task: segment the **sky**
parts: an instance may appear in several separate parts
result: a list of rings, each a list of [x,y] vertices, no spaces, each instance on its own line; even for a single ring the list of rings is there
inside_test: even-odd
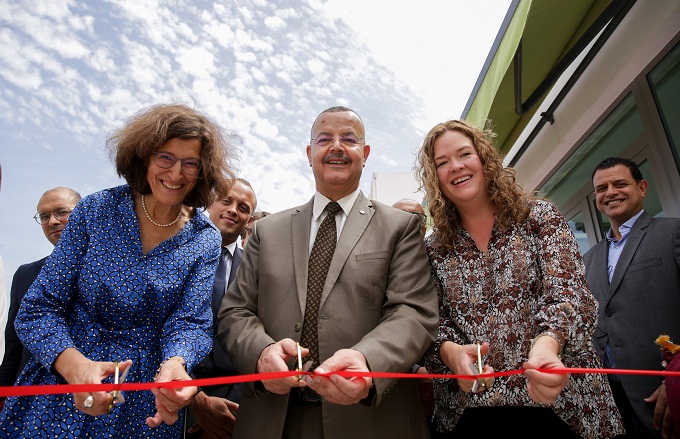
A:
[[[305,155],[311,125],[318,113],[331,106],[344,105],[355,109],[364,121],[371,150],[361,181],[361,188],[368,196],[373,173],[412,172],[416,150],[427,131],[440,121],[460,117],[512,0],[438,0],[374,2],[363,0],[225,0],[217,2],[204,0],[27,1],[0,0],[0,162],[3,176],[0,194],[0,254],[3,258],[7,292],[16,267],[48,255],[52,248],[33,218],[39,197],[48,189],[58,186],[72,187],[84,195],[125,183],[116,173],[105,146],[107,136],[139,110],[160,103],[184,103],[204,112],[230,132],[238,153],[230,162],[238,175],[250,181],[256,191],[259,209],[274,212],[305,203],[314,193],[314,180]]]

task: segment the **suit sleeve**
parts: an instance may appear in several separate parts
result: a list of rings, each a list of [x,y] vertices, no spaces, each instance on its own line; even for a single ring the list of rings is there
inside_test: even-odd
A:
[[[222,303],[217,319],[217,339],[221,346],[227,351],[235,366],[242,373],[255,373],[257,369],[257,361],[262,351],[266,346],[275,343],[274,339],[265,332],[264,326],[258,317],[258,291],[260,239],[257,230],[257,221],[253,226],[253,230],[246,249],[243,253],[243,257],[235,280],[230,285]]]
[[[431,278],[422,235],[419,229],[419,222],[417,216],[412,216],[396,241],[387,273],[387,286],[383,303],[382,318],[375,328],[364,336],[353,348],[363,353],[371,371],[402,372],[409,370],[422,356],[432,344],[437,333],[438,319],[437,294]],[[397,380],[376,380],[377,404],[385,393]]]

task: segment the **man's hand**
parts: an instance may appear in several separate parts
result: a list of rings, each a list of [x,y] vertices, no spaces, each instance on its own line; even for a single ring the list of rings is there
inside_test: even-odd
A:
[[[295,341],[289,338],[285,338],[264,348],[258,359],[257,364],[257,369],[258,373],[278,372],[288,371],[289,369],[286,363],[290,358],[297,356],[297,349]],[[263,380],[262,383],[267,391],[274,393],[279,394],[288,394],[293,387],[306,387],[305,381],[298,381],[295,376],[286,378],[267,380]],[[309,353],[308,349],[302,347],[302,355],[305,356]]]
[[[647,403],[655,403],[654,416],[654,426],[656,429],[661,431],[662,437],[667,438],[672,437],[673,431],[673,422],[671,413],[668,405],[665,386],[663,383],[648,397],[643,400]]]
[[[316,375],[313,380],[307,380],[311,388],[328,401],[335,404],[348,405],[357,403],[368,396],[372,382],[372,378],[346,378],[336,375],[331,375],[329,378]],[[338,351],[316,368],[315,372],[324,374],[331,373],[338,371],[369,371],[365,358],[361,352],[351,349],[343,349]]]
[[[201,391],[196,394],[191,403],[190,407],[197,422],[188,430],[188,433],[194,433],[202,430],[201,439],[230,439],[233,432],[234,424],[236,420],[236,415],[239,405],[236,403],[223,398],[209,396]]]

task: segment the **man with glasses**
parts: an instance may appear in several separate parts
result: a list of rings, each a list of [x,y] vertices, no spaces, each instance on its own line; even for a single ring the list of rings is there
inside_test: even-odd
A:
[[[427,217],[425,213],[422,205],[411,199],[402,199],[393,204],[395,208],[415,215],[419,217],[420,223],[420,229],[423,237],[425,237],[427,228]]]
[[[24,348],[15,331],[14,323],[20,303],[30,286],[37,277],[47,258],[19,266],[14,275],[10,293],[10,304],[7,324],[5,330],[5,351],[3,360],[0,366],[0,386],[9,386],[13,385],[18,375],[26,364],[31,356],[30,352]],[[45,192],[39,200],[34,220],[40,225],[47,239],[56,246],[67,223],[71,212],[80,200],[82,196],[73,189],[62,187],[56,187]]]
[[[364,142],[364,125],[357,113],[347,107],[333,107],[322,112],[313,124],[307,157],[315,179],[316,193],[305,205],[274,214],[256,222],[235,281],[231,285],[218,315],[218,340],[226,348],[240,373],[274,373],[295,370],[314,372],[314,376],[302,374],[250,383],[245,387],[234,432],[234,438],[299,438],[303,439],[429,437],[414,380],[376,379],[364,376],[343,377],[335,373],[408,372],[435,340],[438,322],[437,298],[430,274],[418,218],[365,197],[359,188],[359,181],[371,147]]]
[[[253,224],[258,220],[272,214],[265,211],[258,211],[253,214],[249,220],[247,225],[245,229],[241,233],[240,238],[241,236],[241,248],[245,249],[248,241],[252,233]]]

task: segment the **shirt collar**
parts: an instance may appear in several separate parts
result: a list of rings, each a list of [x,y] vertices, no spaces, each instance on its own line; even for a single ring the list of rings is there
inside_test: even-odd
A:
[[[317,191],[314,196],[313,213],[313,220],[317,221],[324,210],[326,206],[331,200],[326,197]],[[347,217],[360,193],[359,187],[356,190],[342,198],[336,201],[342,209],[344,213]]]
[[[232,259],[237,245],[237,243],[236,241],[232,242],[232,243],[222,247],[223,249],[227,249],[229,252]]]
[[[642,210],[625,222],[619,227],[619,232],[621,235],[621,241],[625,239],[632,228],[634,224],[644,211],[644,208]],[[611,243],[615,242],[613,235],[613,230],[610,228],[606,235],[607,240]]]

